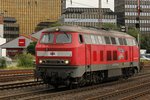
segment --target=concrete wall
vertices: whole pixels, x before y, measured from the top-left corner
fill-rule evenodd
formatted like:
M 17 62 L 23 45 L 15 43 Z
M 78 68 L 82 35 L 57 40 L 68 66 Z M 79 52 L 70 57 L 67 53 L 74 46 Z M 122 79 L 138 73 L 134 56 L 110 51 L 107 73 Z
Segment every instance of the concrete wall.
M 6 56 L 6 49 L 2 49 L 1 46 L 2 44 L 6 43 L 6 39 L 2 38 L 0 38 L 0 58 L 2 56 Z
M 0 24 L 0 37 L 3 37 L 4 33 L 4 25 L 2 24 Z
M 3 18 L 2 14 L 1 16 L 0 14 L 0 37 L 3 37 L 4 31 Z

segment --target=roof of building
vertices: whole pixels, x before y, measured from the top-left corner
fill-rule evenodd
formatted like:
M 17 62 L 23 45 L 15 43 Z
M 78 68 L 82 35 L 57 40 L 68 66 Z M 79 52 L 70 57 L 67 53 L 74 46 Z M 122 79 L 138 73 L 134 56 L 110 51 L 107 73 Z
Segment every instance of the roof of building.
M 40 39 L 41 33 L 47 30 L 47 28 L 43 29 L 31 35 L 32 37 L 38 39 L 36 40 Z
M 6 39 L 2 37 L 0 37 L 0 45 L 4 44 L 5 42 L 6 44 Z
M 29 39 L 30 39 L 35 42 L 39 40 L 31 35 L 21 34 L 19 35 L 22 36 L 23 36 Z
M 79 14 L 84 13 L 100 13 L 101 12 L 105 14 L 110 13 L 111 14 L 112 13 L 113 15 L 113 11 L 109 8 L 84 8 L 74 7 L 70 7 L 68 8 L 63 12 L 64 14 L 69 13 L 81 13 Z
M 3 45 L 0 46 L 2 48 L 27 48 L 27 47 L 30 43 L 31 42 L 35 41 L 36 40 L 37 42 L 37 39 L 34 38 L 29 36 L 22 35 L 20 36 L 17 38 L 16 38 L 13 40 L 3 44 Z M 19 39 L 25 39 L 25 46 L 19 46 Z

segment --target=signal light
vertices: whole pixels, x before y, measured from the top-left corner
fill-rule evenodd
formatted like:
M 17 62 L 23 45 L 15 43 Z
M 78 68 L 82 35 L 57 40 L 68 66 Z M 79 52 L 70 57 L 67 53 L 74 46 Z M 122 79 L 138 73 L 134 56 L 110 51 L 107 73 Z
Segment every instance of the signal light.
M 127 31 L 125 26 L 121 26 L 121 32 L 126 32 Z

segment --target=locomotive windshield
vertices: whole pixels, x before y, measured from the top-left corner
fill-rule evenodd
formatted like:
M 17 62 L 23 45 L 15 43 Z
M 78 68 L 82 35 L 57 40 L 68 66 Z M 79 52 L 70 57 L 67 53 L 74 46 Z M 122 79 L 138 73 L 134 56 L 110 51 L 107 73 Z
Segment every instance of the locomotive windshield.
M 56 43 L 71 43 L 72 39 L 72 35 L 64 32 L 65 33 L 58 33 L 57 35 L 53 33 L 48 33 L 43 35 L 40 41 L 40 43 L 47 43 L 45 44 L 50 43 L 54 43 L 54 35 L 56 38 Z
M 41 39 L 40 43 L 53 43 L 54 38 L 54 34 L 50 33 L 48 34 L 44 34 Z
M 71 34 L 63 33 L 59 34 L 56 36 L 56 43 L 71 43 L 72 39 L 72 38 Z

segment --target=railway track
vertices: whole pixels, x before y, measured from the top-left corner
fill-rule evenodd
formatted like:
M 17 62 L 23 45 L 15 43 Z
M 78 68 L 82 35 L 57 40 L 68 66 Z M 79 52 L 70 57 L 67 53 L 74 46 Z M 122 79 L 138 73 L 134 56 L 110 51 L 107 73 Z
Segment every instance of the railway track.
M 8 95 L 6 96 L 0 96 L 0 100 L 16 100 L 21 99 L 28 96 L 39 95 L 39 94 L 46 93 L 50 92 L 50 89 L 52 93 L 52 88 L 46 88 L 48 89 L 44 89 L 31 91 L 21 93 Z
M 30 69 L 31 70 L 0 70 L 0 82 L 8 82 L 13 81 L 24 80 L 33 79 L 34 77 L 34 71 Z
M 140 100 L 144 100 L 144 97 L 146 100 L 147 97 L 145 96 L 150 94 L 150 89 L 147 89 L 147 90 L 136 93 L 125 97 L 119 100 L 135 100 L 139 99 Z
M 38 84 L 43 84 L 41 83 L 23 82 L 20 84 L 9 84 L 1 85 L 0 88 L 1 91 L 6 90 L 10 91 L 10 93 L 8 94 L 6 93 L 8 92 L 4 93 L 8 95 L 3 95 L 0 96 L 0 100 L 41 100 L 48 99 L 63 100 L 67 100 L 65 99 L 71 100 L 76 99 L 76 100 L 80 99 L 85 100 L 83 99 L 88 99 L 96 96 L 92 94 L 100 95 L 99 94 L 103 94 L 114 92 L 115 90 L 119 90 L 120 88 L 125 89 L 127 88 L 127 86 L 133 87 L 135 84 L 142 83 L 147 83 L 150 79 L 150 73 L 144 73 L 146 74 L 141 74 L 137 76 L 133 77 L 130 79 L 126 80 L 116 81 L 108 83 L 106 83 L 98 85 L 86 87 L 81 88 L 72 90 L 66 90 L 66 88 L 62 88 L 58 90 L 55 90 L 51 87 L 47 87 L 39 89 L 38 88 Z M 26 88 L 32 86 L 31 84 L 33 84 L 37 85 L 37 89 L 26 90 Z M 17 88 L 22 89 L 20 90 L 25 89 L 21 92 L 17 92 L 13 94 L 11 94 L 15 91 L 11 89 L 16 89 L 17 91 Z M 95 93 L 100 93 L 98 94 Z M 115 100 L 117 100 L 116 98 Z
M 110 92 L 102 95 L 98 94 L 100 95 L 96 94 L 98 95 L 87 99 L 85 100 L 129 100 L 135 98 L 136 98 L 141 95 L 143 95 L 143 93 L 146 94 L 144 93 L 148 93 L 149 90 L 150 92 L 150 82 L 145 82 L 147 83 L 144 83 L 130 87 L 123 89 L 119 89 L 115 91 Z M 128 93 L 129 94 L 130 92 L 130 94 L 134 92 L 135 93 L 138 91 L 145 90 L 148 89 L 146 92 L 138 93 L 139 94 L 134 95 L 136 94 L 129 96 L 130 97 L 126 97 Z M 124 96 L 125 94 L 125 98 Z
M 38 81 L 29 81 L 27 82 L 19 82 L 13 83 L 1 84 L 0 86 L 0 90 L 5 90 L 8 89 L 6 90 L 11 89 L 18 88 L 30 86 L 40 85 L 44 83 L 42 81 L 36 82 Z
M 25 69 L 23 70 L 0 70 L 0 76 L 14 75 L 15 75 L 18 74 L 16 75 L 21 74 L 32 74 L 33 73 L 33 69 Z
M 20 97 L 21 97 L 21 100 L 41 100 L 48 99 L 63 100 L 67 100 L 65 99 L 72 100 L 76 100 L 80 99 L 85 100 L 83 99 L 87 99 L 91 98 L 89 96 L 95 97 L 94 96 L 93 94 L 99 95 L 95 93 L 98 93 L 106 95 L 106 93 L 111 93 L 115 91 L 117 88 L 117 90 L 122 89 L 126 89 L 127 87 L 128 86 L 133 87 L 134 85 L 139 83 L 140 78 L 142 78 L 142 80 L 140 82 L 141 84 L 144 83 L 148 85 L 150 84 L 146 83 L 150 80 L 150 74 L 146 74 L 148 75 L 142 75 L 134 77 L 128 80 L 122 81 L 117 81 L 109 83 L 102 84 L 93 86 L 85 87 L 77 89 L 72 90 L 68 90 L 59 92 L 51 92 L 53 90 L 48 90 L 49 92 L 39 92 L 35 94 L 35 92 L 34 92 L 29 95 L 33 95 L 31 96 L 22 96 L 22 93 L 21 96 L 17 95 L 17 97 L 14 96 L 13 98 L 17 98 Z M 9 99 L 11 99 L 10 97 Z

